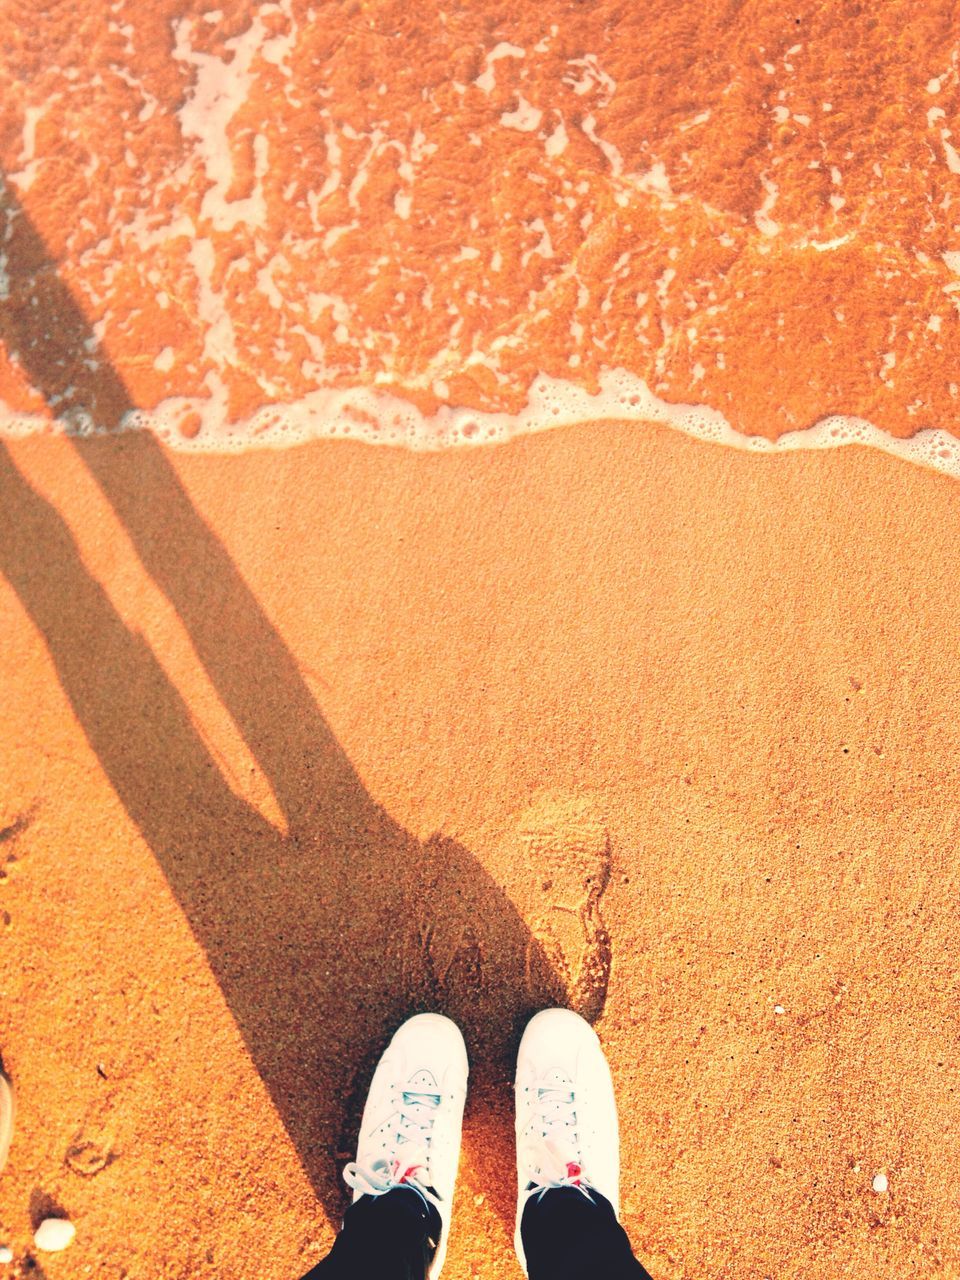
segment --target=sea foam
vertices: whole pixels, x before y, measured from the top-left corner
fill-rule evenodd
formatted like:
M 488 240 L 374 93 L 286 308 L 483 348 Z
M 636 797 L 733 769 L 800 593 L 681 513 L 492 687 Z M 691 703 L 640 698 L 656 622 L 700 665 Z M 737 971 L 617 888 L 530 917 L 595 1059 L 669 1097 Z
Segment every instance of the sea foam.
M 586 423 L 633 422 L 640 431 L 644 423 L 660 423 L 704 441 L 765 455 L 801 450 L 823 450 L 860 443 L 909 462 L 960 478 L 960 439 L 942 429 L 923 429 L 906 438 L 894 436 L 862 418 L 838 413 L 823 417 L 807 428 L 788 432 L 773 440 L 736 431 L 720 411 L 703 404 L 670 403 L 656 396 L 642 379 L 622 368 L 603 371 L 596 394 L 568 381 L 541 375 L 530 386 L 526 405 L 517 413 L 482 411 L 443 405 L 430 415 L 402 397 L 370 388 L 320 388 L 293 404 L 266 406 L 246 420 L 226 425 L 225 391 L 221 386 L 210 398 L 172 397 L 151 411 L 131 410 L 120 421 L 119 430 L 150 429 L 175 450 L 206 453 L 237 452 L 254 447 L 287 447 L 315 439 L 348 439 L 424 452 L 499 445 L 519 436 Z M 0 403 L 0 435 L 21 436 L 39 432 L 81 435 L 101 434 L 93 422 L 76 413 L 64 421 L 12 413 Z M 187 418 L 200 422 L 195 434 L 185 437 L 179 425 Z

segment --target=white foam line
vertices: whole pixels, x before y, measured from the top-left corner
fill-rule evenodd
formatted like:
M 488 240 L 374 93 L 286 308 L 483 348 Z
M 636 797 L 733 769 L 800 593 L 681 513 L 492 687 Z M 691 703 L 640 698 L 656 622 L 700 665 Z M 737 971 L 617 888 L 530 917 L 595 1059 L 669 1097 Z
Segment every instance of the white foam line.
M 643 380 L 620 368 L 602 372 L 597 395 L 566 381 L 539 375 L 530 386 L 527 404 L 517 415 L 444 406 L 427 416 L 406 399 L 370 388 L 319 388 L 293 405 L 264 408 L 248 419 L 225 428 L 225 388 L 208 384 L 212 398 L 176 397 L 164 401 L 153 412 L 131 411 L 120 424 L 127 429 L 152 429 L 175 450 L 209 453 L 241 451 L 252 446 L 289 446 L 314 438 L 346 438 L 426 452 L 494 444 L 526 434 L 587 422 L 659 422 L 702 440 L 762 455 L 863 444 L 903 460 L 960 478 L 960 439 L 941 429 L 924 429 L 905 439 L 895 437 L 861 418 L 836 414 L 820 419 L 807 429 L 789 432 L 773 441 L 735 431 L 719 411 L 704 405 L 672 404 L 654 395 Z M 0 402 L 0 435 L 22 436 L 38 432 L 91 432 L 91 425 L 73 416 L 71 423 L 15 414 Z M 176 423 L 186 414 L 197 413 L 203 424 L 197 437 L 185 440 L 178 433 Z

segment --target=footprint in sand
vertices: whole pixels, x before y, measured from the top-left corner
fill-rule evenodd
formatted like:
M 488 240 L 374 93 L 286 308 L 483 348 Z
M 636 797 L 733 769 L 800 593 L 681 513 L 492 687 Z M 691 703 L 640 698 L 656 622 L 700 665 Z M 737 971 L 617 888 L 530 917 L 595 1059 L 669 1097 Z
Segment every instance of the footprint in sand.
M 30 827 L 33 822 L 38 806 L 36 801 L 28 810 L 20 814 L 9 823 L 0 826 L 0 846 L 9 845 L 10 849 L 0 849 L 0 881 L 8 878 L 12 864 L 18 863 L 18 855 L 11 851 L 13 845 L 21 834 Z M 10 923 L 8 918 L 5 923 Z
M 73 1173 L 86 1178 L 93 1177 L 114 1162 L 119 1156 L 111 1149 L 109 1141 L 104 1135 L 97 1133 L 93 1134 L 80 1130 L 67 1149 L 63 1162 Z
M 402 915 L 404 926 L 398 932 L 395 941 L 399 962 L 399 981 L 409 1000 L 425 1008 L 446 1008 L 452 1004 L 476 1001 L 484 987 L 483 945 L 477 929 L 464 915 L 471 910 L 460 897 L 456 876 L 450 869 L 457 859 L 446 846 L 442 837 L 435 835 L 425 842 L 420 863 L 420 876 L 411 882 Z M 482 920 L 482 907 L 476 908 Z
M 469 998 L 479 998 L 483 989 L 483 953 L 477 932 L 468 924 L 458 934 L 453 952 L 445 966 L 440 979 L 443 988 L 449 991 L 457 991 Z
M 402 937 L 401 981 L 409 999 L 425 1008 L 447 1006 L 451 1000 L 468 1001 L 478 998 L 483 989 L 483 950 L 476 931 L 469 925 L 457 929 L 451 938 L 441 937 L 434 922 L 421 918 Z
M 593 1023 L 603 1012 L 610 977 L 612 954 L 611 940 L 602 915 L 602 899 L 610 879 L 611 843 L 605 824 L 590 799 L 547 796 L 518 817 L 519 838 L 526 857 L 537 903 L 531 923 L 536 942 L 532 941 L 527 954 L 527 979 L 532 995 L 538 990 L 537 944 L 564 985 L 568 1006 Z
M 408 1002 L 413 1006 L 434 1007 L 439 1000 L 439 984 L 432 953 L 434 929 L 433 921 L 425 917 L 406 918 L 394 937 L 393 947 L 397 962 L 399 986 Z

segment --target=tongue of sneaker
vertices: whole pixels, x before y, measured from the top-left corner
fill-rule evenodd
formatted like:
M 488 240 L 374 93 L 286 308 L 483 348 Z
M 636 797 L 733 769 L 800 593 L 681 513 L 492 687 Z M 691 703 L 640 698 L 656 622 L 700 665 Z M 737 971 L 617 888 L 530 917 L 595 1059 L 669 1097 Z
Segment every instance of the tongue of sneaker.
M 582 1174 L 578 1151 L 575 1144 L 561 1139 L 548 1138 L 540 1141 L 531 1148 L 530 1157 L 530 1165 L 537 1170 L 541 1182 L 548 1185 L 556 1184 L 579 1185 Z
M 532 1143 L 529 1154 L 531 1167 L 537 1170 L 541 1182 L 548 1185 L 568 1185 L 579 1186 L 582 1173 L 576 1124 L 575 1093 L 572 1082 L 562 1071 L 554 1070 L 541 1077 L 537 1091 L 540 1115 L 541 1131 L 539 1137 Z
M 423 1182 L 427 1174 L 427 1166 L 428 1156 L 426 1148 L 413 1143 L 403 1143 L 390 1169 L 392 1180 L 398 1184 L 403 1184 L 412 1181 Z

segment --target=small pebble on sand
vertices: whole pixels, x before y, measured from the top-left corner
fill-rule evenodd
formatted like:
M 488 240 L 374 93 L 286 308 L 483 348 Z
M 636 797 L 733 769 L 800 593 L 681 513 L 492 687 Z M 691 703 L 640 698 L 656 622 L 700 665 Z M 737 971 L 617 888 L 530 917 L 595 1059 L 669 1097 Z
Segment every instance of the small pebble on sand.
M 777 1004 L 774 1008 L 774 1013 L 778 1015 L 783 1015 L 785 1012 L 785 1008 L 781 1005 Z
M 69 1220 L 60 1218 L 47 1218 L 40 1225 L 34 1234 L 34 1241 L 37 1249 L 46 1252 L 58 1252 L 68 1247 L 74 1238 L 76 1231 L 74 1226 Z
M 872 1183 L 873 1189 L 876 1193 L 881 1194 L 887 1191 L 888 1187 L 888 1178 L 882 1171 L 875 1176 Z
M 13 1261 L 13 1251 L 7 1246 L 0 1246 L 0 1264 L 7 1264 Z

